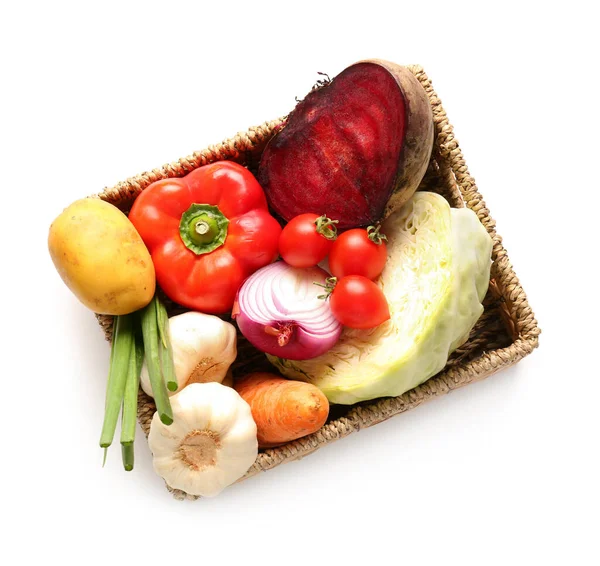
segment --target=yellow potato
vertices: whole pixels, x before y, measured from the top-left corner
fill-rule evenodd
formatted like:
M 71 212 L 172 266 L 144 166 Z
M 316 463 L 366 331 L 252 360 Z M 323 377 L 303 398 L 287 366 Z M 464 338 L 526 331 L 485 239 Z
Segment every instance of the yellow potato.
M 138 310 L 149 303 L 155 293 L 155 273 L 150 254 L 137 231 L 126 215 L 113 205 L 97 198 L 86 198 L 73 203 L 56 218 L 50 228 L 48 241 L 49 251 L 55 266 L 63 281 L 85 306 L 98 314 L 122 315 Z

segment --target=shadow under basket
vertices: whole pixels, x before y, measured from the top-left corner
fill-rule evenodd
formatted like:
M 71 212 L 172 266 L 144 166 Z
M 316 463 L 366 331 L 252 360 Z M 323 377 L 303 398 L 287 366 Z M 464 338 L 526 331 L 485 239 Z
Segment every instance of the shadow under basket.
M 332 406 L 327 423 L 316 433 L 278 447 L 260 451 L 254 464 L 240 481 L 284 463 L 299 459 L 336 440 L 414 408 L 429 400 L 486 377 L 519 361 L 537 347 L 540 331 L 524 292 L 513 270 L 489 212 L 469 172 L 443 107 L 423 69 L 419 66 L 408 66 L 427 92 L 432 107 L 435 131 L 433 152 L 428 169 L 419 189 L 436 192 L 445 197 L 452 207 L 468 207 L 474 211 L 493 239 L 491 278 L 484 304 L 485 310 L 473 329 L 467 342 L 452 354 L 443 370 L 419 386 L 398 397 L 377 399 L 350 406 Z M 127 212 L 138 194 L 155 181 L 166 178 L 180 177 L 201 166 L 220 160 L 232 160 L 244 165 L 254 172 L 266 144 L 285 122 L 285 117 L 262 124 L 225 141 L 172 163 L 129 179 L 96 195 Z M 238 333 L 238 357 L 233 366 L 234 376 L 255 370 L 275 371 L 262 353 L 255 349 Z M 147 436 L 155 409 L 154 401 L 140 390 L 138 406 L 138 419 L 143 430 Z M 96 315 L 109 341 L 112 337 L 112 316 Z M 171 315 L 185 310 L 163 297 Z M 177 499 L 198 498 L 167 486 Z

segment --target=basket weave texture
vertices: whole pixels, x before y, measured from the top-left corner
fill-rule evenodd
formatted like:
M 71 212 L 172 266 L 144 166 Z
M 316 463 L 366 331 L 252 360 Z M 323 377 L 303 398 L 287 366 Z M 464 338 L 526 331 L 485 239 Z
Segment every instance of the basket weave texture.
M 453 207 L 468 207 L 474 211 L 493 239 L 491 282 L 484 304 L 484 312 L 471 333 L 467 342 L 451 355 L 445 368 L 438 374 L 419 386 L 398 397 L 375 400 L 346 407 L 332 406 L 328 422 L 316 433 L 276 448 L 262 450 L 242 480 L 286 462 L 300 459 L 327 444 L 416 407 L 427 401 L 473 382 L 481 380 L 503 368 L 510 367 L 537 348 L 540 331 L 524 292 L 512 268 L 501 238 L 495 231 L 495 224 L 470 174 L 443 107 L 422 67 L 414 65 L 408 67 L 424 87 L 432 107 L 435 131 L 433 152 L 428 169 L 419 189 L 437 192 L 446 198 Z M 138 194 L 154 181 L 172 177 L 180 177 L 201 166 L 220 160 L 234 160 L 255 171 L 262 151 L 269 140 L 284 123 L 285 117 L 252 128 L 218 144 L 162 167 L 129 179 L 103 191 L 98 196 L 127 212 Z M 258 369 L 273 370 L 264 357 L 239 335 L 238 358 L 233 367 L 234 376 Z M 143 431 L 148 434 L 155 407 L 153 400 L 140 391 L 138 406 L 138 418 Z M 112 337 L 112 316 L 96 315 L 109 341 Z M 198 498 L 167 486 L 177 499 Z M 184 310 L 163 297 L 171 315 Z

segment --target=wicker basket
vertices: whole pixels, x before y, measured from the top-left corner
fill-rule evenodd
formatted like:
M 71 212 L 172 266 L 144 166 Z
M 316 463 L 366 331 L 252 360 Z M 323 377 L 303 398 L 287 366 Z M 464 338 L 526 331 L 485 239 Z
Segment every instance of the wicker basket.
M 465 344 L 452 354 L 444 370 L 418 387 L 396 398 L 384 398 L 347 407 L 332 406 L 328 422 L 316 433 L 279 447 L 260 451 L 257 460 L 240 481 L 284 463 L 299 459 L 327 444 L 415 407 L 438 396 L 486 377 L 519 361 L 537 347 L 540 332 L 534 316 L 495 229 L 495 224 L 469 172 L 445 112 L 427 76 L 420 66 L 409 66 L 425 90 L 432 106 L 435 127 L 434 148 L 427 172 L 419 189 L 433 191 L 444 196 L 454 208 L 467 206 L 475 212 L 493 239 L 491 282 L 484 303 L 485 310 Z M 262 124 L 223 142 L 173 163 L 129 179 L 103 191 L 99 197 L 128 211 L 136 196 L 152 182 L 169 177 L 180 177 L 201 166 L 220 160 L 234 160 L 254 171 L 265 144 L 284 122 L 283 118 Z M 233 367 L 234 376 L 245 370 L 272 369 L 263 355 L 239 336 L 238 359 Z M 153 400 L 140 391 L 138 409 L 139 422 L 147 436 L 155 407 Z M 96 315 L 108 339 L 111 340 L 112 316 Z M 169 488 L 177 499 L 197 497 Z M 183 310 L 164 298 L 171 313 Z

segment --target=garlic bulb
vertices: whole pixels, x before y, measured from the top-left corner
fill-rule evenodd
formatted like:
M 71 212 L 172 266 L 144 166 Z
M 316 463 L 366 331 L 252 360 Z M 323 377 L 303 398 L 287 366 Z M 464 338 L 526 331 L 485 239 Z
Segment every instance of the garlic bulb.
M 169 318 L 169 330 L 173 353 L 173 357 L 178 388 L 176 392 L 168 392 L 172 396 L 191 383 L 219 382 L 223 381 L 231 364 L 235 359 L 237 354 L 236 341 L 236 331 L 234 326 L 216 316 L 191 311 Z M 140 380 L 143 391 L 153 397 L 152 389 L 146 365 L 144 362 Z
M 249 406 L 234 389 L 215 382 L 192 384 L 170 398 L 174 421 L 170 426 L 164 425 L 156 412 L 152 420 L 148 441 L 153 457 L 154 470 L 173 488 L 180 489 L 191 495 L 214 496 L 241 477 L 253 464 L 258 454 L 257 429 Z

